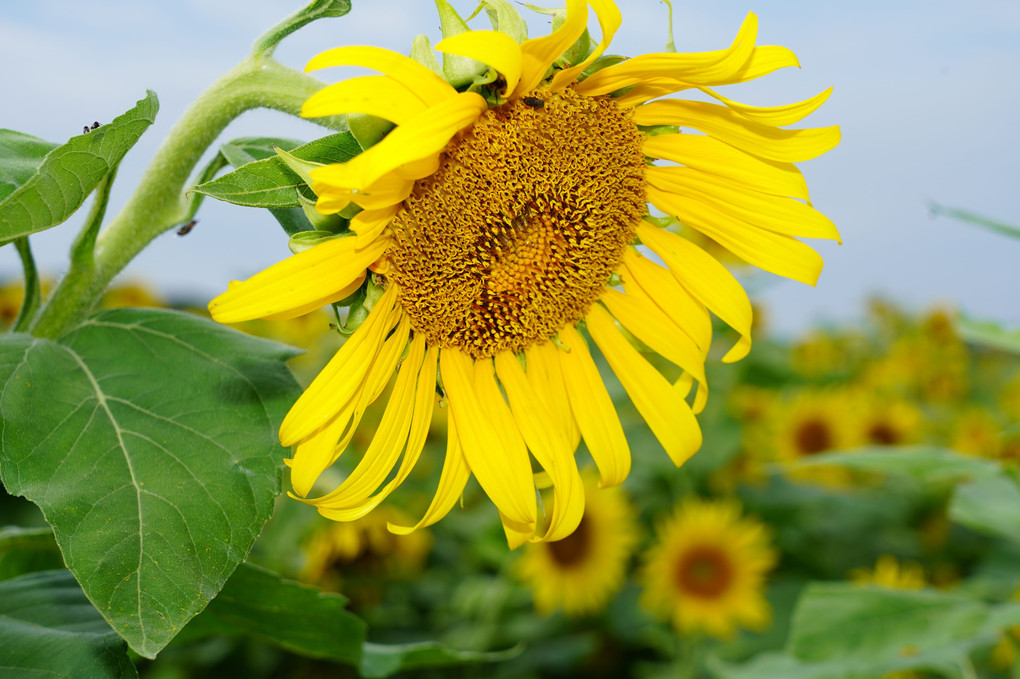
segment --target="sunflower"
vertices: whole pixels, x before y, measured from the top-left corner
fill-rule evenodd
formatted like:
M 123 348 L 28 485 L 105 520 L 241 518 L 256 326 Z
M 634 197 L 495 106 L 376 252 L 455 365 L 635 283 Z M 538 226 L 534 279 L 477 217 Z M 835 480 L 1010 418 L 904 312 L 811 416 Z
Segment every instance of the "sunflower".
M 767 527 L 755 519 L 741 516 L 741 509 L 735 502 L 688 499 L 657 526 L 657 542 L 646 555 L 643 576 L 644 588 L 640 602 L 646 609 L 661 618 L 671 620 L 677 631 L 684 634 L 703 632 L 722 639 L 731 638 L 738 626 L 753 629 L 763 629 L 770 621 L 770 608 L 764 597 L 764 578 L 777 561 L 777 555 L 770 545 Z
M 515 565 L 515 575 L 532 589 L 535 607 L 541 614 L 548 615 L 561 608 L 567 616 L 576 617 L 594 613 L 603 609 L 613 594 L 620 589 L 625 578 L 627 565 L 638 537 L 639 530 L 634 511 L 625 493 L 619 487 L 598 489 L 597 478 L 589 476 L 585 481 L 585 513 L 575 531 L 562 540 L 530 544 Z
M 861 568 L 851 571 L 850 576 L 855 583 L 893 590 L 918 590 L 924 588 L 927 584 L 923 569 L 919 564 L 911 562 L 900 562 L 894 556 L 886 554 L 879 557 L 876 562 L 874 569 Z
M 850 472 L 843 468 L 831 466 L 816 467 L 812 466 L 800 467 L 797 463 L 818 454 L 852 448 L 863 444 L 863 432 L 859 429 L 854 409 L 854 395 L 845 389 L 818 389 L 801 392 L 784 404 L 775 415 L 775 419 L 765 424 L 772 430 L 771 453 L 779 463 L 785 467 L 787 475 L 796 480 L 833 487 L 845 487 L 852 479 Z
M 920 409 L 911 402 L 903 398 L 877 396 L 872 393 L 865 392 L 858 395 L 859 408 L 857 419 L 860 430 L 858 437 L 868 444 L 894 446 L 915 443 L 921 439 L 923 420 L 923 415 Z
M 710 310 L 741 335 L 724 360 L 738 360 L 750 350 L 751 307 L 741 286 L 719 262 L 693 243 L 646 220 L 649 204 L 715 240 L 752 265 L 814 285 L 823 264 L 819 255 L 795 237 L 839 238 L 833 223 L 810 206 L 805 182 L 793 163 L 823 154 L 839 142 L 839 128 L 782 130 L 820 107 L 829 90 L 798 104 L 761 108 L 733 102 L 710 87 L 745 82 L 799 62 L 786 47 L 755 45 L 757 18 L 749 14 L 731 46 L 714 52 L 601 58 L 622 19 L 612 0 L 569 0 L 552 34 L 519 42 L 507 32 L 463 30 L 435 46 L 441 53 L 487 65 L 486 75 L 454 87 L 426 65 L 382 48 L 355 46 L 335 48 L 312 58 L 307 70 L 338 66 L 370 67 L 384 75 L 355 78 L 325 87 L 303 105 L 306 117 L 365 113 L 397 125 L 380 141 L 349 161 L 309 170 L 319 212 L 352 214 L 350 229 L 231 287 L 209 304 L 214 319 L 230 323 L 258 317 L 284 318 L 344 299 L 364 285 L 380 293 L 368 317 L 293 406 L 279 430 L 282 445 L 296 447 L 290 463 L 295 494 L 333 520 L 352 520 L 369 512 L 406 479 L 418 460 L 439 391 L 449 413 L 447 454 L 435 499 L 417 525 L 392 528 L 405 532 L 438 521 L 455 504 L 471 474 L 498 509 L 510 544 L 567 537 L 581 521 L 585 492 L 573 455 L 582 436 L 606 486 L 618 485 L 630 472 L 629 445 L 580 326 L 596 344 L 674 463 L 683 464 L 702 444 L 696 416 L 707 400 L 704 363 L 711 337 Z M 321 497 L 308 497 L 318 476 L 345 451 L 367 405 L 378 398 L 395 372 L 395 385 L 372 443 L 343 485 Z M 555 486 L 555 511 L 548 523 L 539 515 L 531 456 Z M 637 351 L 617 324 L 678 368 L 667 378 Z M 595 10 L 603 36 L 590 52 L 584 47 L 589 4 Z M 658 97 L 695 89 L 719 103 Z M 488 0 L 492 18 L 516 13 L 507 2 Z

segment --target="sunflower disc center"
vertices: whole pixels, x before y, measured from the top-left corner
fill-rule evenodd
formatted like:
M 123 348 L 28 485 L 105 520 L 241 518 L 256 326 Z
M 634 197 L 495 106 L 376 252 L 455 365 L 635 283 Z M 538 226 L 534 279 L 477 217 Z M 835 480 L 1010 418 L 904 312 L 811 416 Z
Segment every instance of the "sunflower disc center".
M 644 162 L 640 134 L 628 112 L 606 97 L 585 97 L 568 88 L 555 94 L 542 91 L 485 112 L 470 130 L 449 144 L 434 175 L 418 181 L 393 222 L 389 274 L 400 290 L 400 302 L 416 331 L 438 346 L 457 348 L 478 359 L 505 351 L 519 352 L 531 344 L 544 342 L 567 324 L 581 321 L 618 265 L 645 211 Z M 535 106 L 536 97 L 545 103 Z
M 729 589 L 734 577 L 734 570 L 726 554 L 713 546 L 701 546 L 693 549 L 680 560 L 675 574 L 677 586 L 686 594 L 703 598 L 717 598 Z

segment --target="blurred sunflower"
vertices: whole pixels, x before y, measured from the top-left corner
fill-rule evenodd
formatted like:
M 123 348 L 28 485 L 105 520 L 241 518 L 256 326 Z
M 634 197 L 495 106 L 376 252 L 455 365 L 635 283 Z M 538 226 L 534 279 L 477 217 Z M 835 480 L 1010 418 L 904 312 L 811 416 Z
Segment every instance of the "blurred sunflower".
M 787 130 L 826 101 L 829 90 L 801 103 L 765 108 L 736 103 L 709 88 L 751 80 L 799 62 L 790 50 L 776 46 L 755 46 L 758 19 L 750 13 L 730 47 L 714 52 L 601 58 L 622 19 L 612 0 L 568 0 L 550 36 L 524 40 L 523 21 L 508 2 L 489 0 L 495 31 L 472 31 L 458 18 L 438 48 L 453 63 L 478 65 L 474 77 L 441 78 L 431 50 L 415 50 L 435 68 L 381 48 L 355 46 L 335 48 L 312 58 L 307 70 L 336 66 L 368 67 L 385 75 L 354 78 L 324 88 L 305 103 L 303 116 L 366 114 L 392 122 L 397 128 L 351 161 L 310 169 L 311 186 L 322 214 L 357 208 L 349 234 L 326 240 L 232 287 L 209 304 L 214 319 L 231 323 L 258 317 L 287 318 L 347 297 L 364 284 L 383 291 L 368 317 L 291 409 L 280 430 L 281 442 L 296 449 L 290 463 L 295 494 L 306 498 L 322 471 L 344 453 L 367 405 L 378 398 L 395 371 L 396 383 L 373 442 L 352 474 L 332 493 L 304 500 L 335 521 L 364 516 L 407 478 L 421 451 L 439 385 L 450 411 L 446 462 L 433 503 L 414 529 L 438 521 L 455 503 L 472 473 L 498 509 L 510 544 L 564 538 L 582 521 L 584 492 L 573 454 L 582 436 L 598 467 L 603 487 L 620 483 L 630 471 L 630 454 L 622 427 L 586 342 L 577 330 L 582 322 L 674 463 L 681 464 L 701 446 L 701 433 L 695 416 L 708 398 L 703 366 L 711 337 L 710 309 L 739 333 L 740 339 L 723 360 L 737 360 L 749 352 L 752 312 L 743 288 L 717 260 L 690 241 L 644 220 L 649 204 L 708 236 L 748 263 L 814 285 L 823 262 L 799 237 L 839 239 L 833 223 L 811 207 L 805 182 L 793 163 L 820 155 L 839 143 L 838 127 Z M 553 482 L 556 500 L 548 523 L 539 516 L 530 453 Z M 617 324 L 678 367 L 680 378 L 667 379 L 633 347 Z M 603 37 L 592 50 L 585 36 L 589 5 L 595 10 Z M 657 98 L 694 89 L 720 103 Z M 663 260 L 663 267 L 633 247 L 640 242 Z
M 139 281 L 130 281 L 113 286 L 104 294 L 100 302 L 101 308 L 123 308 L 127 307 L 136 308 L 165 308 L 169 306 L 167 301 L 155 290 L 143 282 Z
M 786 475 L 798 480 L 836 487 L 844 486 L 852 480 L 849 470 L 837 467 L 797 467 L 797 462 L 821 453 L 846 449 L 860 445 L 863 441 L 854 416 L 854 396 L 847 390 L 831 389 L 827 390 L 809 390 L 800 393 L 790 400 L 776 413 L 773 421 L 766 423 L 771 429 L 773 453 L 777 461 L 786 467 Z
M 858 437 L 862 443 L 889 446 L 915 443 L 921 439 L 923 416 L 921 410 L 907 399 L 899 398 L 877 397 L 873 394 L 866 392 L 858 395 L 860 407 L 857 418 L 859 429 Z
M 919 564 L 911 562 L 900 562 L 893 555 L 884 554 L 877 559 L 874 569 L 862 568 L 851 571 L 850 576 L 851 580 L 858 584 L 874 586 L 887 589 L 902 590 L 916 590 L 921 589 L 927 585 L 923 569 Z
M 702 632 L 724 639 L 732 637 L 738 627 L 760 630 L 767 626 L 770 619 L 770 608 L 764 596 L 765 577 L 776 563 L 778 554 L 771 546 L 766 526 L 753 518 L 741 517 L 741 509 L 735 502 L 688 499 L 657 526 L 657 542 L 645 555 L 641 603 L 648 610 L 662 619 L 671 620 L 677 631 L 683 634 Z
M 530 544 L 515 565 L 515 575 L 532 590 L 536 610 L 547 616 L 560 609 L 568 616 L 575 617 L 596 613 L 604 608 L 613 594 L 623 585 L 629 560 L 639 536 L 639 529 L 633 507 L 621 487 L 598 489 L 597 477 L 589 476 L 585 479 L 585 512 L 576 530 L 561 541 Z

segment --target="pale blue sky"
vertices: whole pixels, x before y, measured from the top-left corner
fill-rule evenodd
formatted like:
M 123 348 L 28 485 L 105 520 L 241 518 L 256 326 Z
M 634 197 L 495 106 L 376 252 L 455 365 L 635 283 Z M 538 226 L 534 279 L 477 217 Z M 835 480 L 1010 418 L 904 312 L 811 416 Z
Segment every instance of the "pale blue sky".
M 675 0 L 676 43 L 681 51 L 718 49 L 728 45 L 748 10 L 760 16 L 759 44 L 783 44 L 798 53 L 803 69 L 789 69 L 751 83 L 724 88 L 727 97 L 765 106 L 804 99 L 832 85 L 834 96 L 804 125 L 842 125 L 843 142 L 833 153 L 802 165 L 816 205 L 839 225 L 845 244 L 818 243 L 827 264 L 816 289 L 764 275 L 755 278 L 774 329 L 793 332 L 819 320 L 859 318 L 867 295 L 881 292 L 916 308 L 945 302 L 1005 323 L 1020 324 L 1020 243 L 928 214 L 927 200 L 974 210 L 1007 222 L 1020 223 L 1020 3 L 1015 0 L 873 2 L 840 3 L 764 0 L 697 2 Z M 51 1 L 36 3 L 0 2 L 1 125 L 55 141 L 66 139 L 94 120 L 107 121 L 127 109 L 151 87 L 162 102 L 157 121 L 125 160 L 113 192 L 110 215 L 116 212 L 172 122 L 205 87 L 244 57 L 255 37 L 299 4 L 276 0 L 188 0 L 177 2 L 127 0 Z M 221 292 L 229 279 L 244 278 L 287 255 L 285 238 L 267 213 L 209 202 L 201 209 L 199 226 L 186 238 L 164 234 L 130 266 L 127 274 L 149 280 L 167 293 L 207 298 Z M 431 0 L 355 0 L 349 16 L 315 23 L 285 41 L 276 53 L 280 61 L 299 68 L 318 51 L 342 44 L 375 44 L 406 53 L 416 32 L 438 37 L 438 22 Z M 660 50 L 665 41 L 665 10 L 659 0 L 619 0 L 625 22 L 610 51 L 626 55 Z M 321 129 L 272 111 L 248 112 L 230 127 L 222 139 L 259 134 L 313 139 Z M 78 220 L 32 238 L 42 269 L 53 274 L 66 265 L 66 252 Z M 0 249 L 0 280 L 21 275 L 12 248 Z M 532 35 L 546 33 L 546 20 L 535 18 Z M 468 15 L 475 2 L 455 0 L 454 5 Z

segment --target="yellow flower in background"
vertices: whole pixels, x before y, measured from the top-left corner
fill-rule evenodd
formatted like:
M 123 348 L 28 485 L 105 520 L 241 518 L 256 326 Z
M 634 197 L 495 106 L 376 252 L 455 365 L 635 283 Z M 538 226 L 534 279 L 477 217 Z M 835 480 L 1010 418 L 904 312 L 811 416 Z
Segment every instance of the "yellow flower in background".
M 923 569 L 919 564 L 911 562 L 899 562 L 894 556 L 885 554 L 879 557 L 876 562 L 874 569 L 863 568 L 852 571 L 850 575 L 852 581 L 858 584 L 867 585 L 896 590 L 916 590 L 921 589 L 927 585 Z
M 531 589 L 536 610 L 547 616 L 560 609 L 568 616 L 575 617 L 596 613 L 604 609 L 612 595 L 622 587 L 626 577 L 627 566 L 639 536 L 639 527 L 633 507 L 621 487 L 598 489 L 597 478 L 590 476 L 585 479 L 585 513 L 576 531 L 559 541 L 530 544 L 515 565 L 515 575 Z
M 775 419 L 764 424 L 772 430 L 772 451 L 775 461 L 784 466 L 789 477 L 801 481 L 836 487 L 844 486 L 851 482 L 853 476 L 847 469 L 827 466 L 798 468 L 795 463 L 818 454 L 854 448 L 862 444 L 863 440 L 855 416 L 855 396 L 847 390 L 805 390 L 790 399 L 775 414 Z
M 348 588 L 343 588 L 343 580 L 352 576 L 368 576 L 377 581 L 381 575 L 392 578 L 410 577 L 419 572 L 431 548 L 431 536 L 427 530 L 404 536 L 395 535 L 387 530 L 387 522 L 403 523 L 409 518 L 404 512 L 392 506 L 387 506 L 355 522 L 330 524 L 324 529 L 316 531 L 303 547 L 305 562 L 299 576 L 301 580 L 318 585 L 324 589 L 350 593 Z
M 380 396 L 394 372 L 397 379 L 378 430 L 362 460 L 338 490 L 305 500 L 330 519 L 351 520 L 367 514 L 408 477 L 420 454 L 440 386 L 449 410 L 447 455 L 435 499 L 417 525 L 390 527 L 404 532 L 439 521 L 454 505 L 472 474 L 497 507 L 511 546 L 569 536 L 582 519 L 585 496 L 573 454 L 582 436 L 606 486 L 618 485 L 629 473 L 630 453 L 619 419 L 579 326 L 583 324 L 673 462 L 680 465 L 701 446 L 701 433 L 695 416 L 708 398 L 703 366 L 711 338 L 710 310 L 742 336 L 723 360 L 738 360 L 750 350 L 752 309 L 741 286 L 719 262 L 691 241 L 645 221 L 649 204 L 714 240 L 750 264 L 813 285 L 822 269 L 821 257 L 798 237 L 839 239 L 833 223 L 809 206 L 806 184 L 793 162 L 817 157 L 839 143 L 839 128 L 784 130 L 821 106 L 830 91 L 789 106 L 755 107 L 731 101 L 710 87 L 745 82 L 799 62 L 786 47 L 756 46 L 757 18 L 750 13 L 730 47 L 713 52 L 648 54 L 625 60 L 598 61 L 622 21 L 612 0 L 568 0 L 564 20 L 550 35 L 520 42 L 500 31 L 465 31 L 440 41 L 438 51 L 489 65 L 488 80 L 460 92 L 419 62 L 377 47 L 339 47 L 314 57 L 307 70 L 338 66 L 370 67 L 384 75 L 354 78 L 324 88 L 305 103 L 303 115 L 369 114 L 396 124 L 386 138 L 351 160 L 310 171 L 320 213 L 361 208 L 351 221 L 351 233 L 316 245 L 238 284 L 210 303 L 212 317 L 227 324 L 254 318 L 287 318 L 344 298 L 362 286 L 370 269 L 384 292 L 363 324 L 294 405 L 279 431 L 282 444 L 296 447 L 290 464 L 295 495 L 307 498 L 320 474 L 344 453 L 366 407 Z M 539 515 L 531 455 L 552 481 L 556 508 L 548 519 Z M 595 11 L 603 38 L 589 55 L 570 56 L 586 29 L 589 4 Z M 666 378 L 634 348 L 617 323 L 678 368 Z M 659 97 L 691 90 L 719 103 Z M 664 266 L 633 246 L 640 243 L 662 259 Z
M 764 596 L 766 576 L 776 563 L 778 554 L 770 545 L 769 532 L 764 524 L 750 517 L 741 517 L 741 509 L 735 502 L 688 499 L 658 525 L 656 543 L 645 556 L 641 605 L 664 620 L 670 620 L 679 633 L 688 634 L 703 632 L 722 639 L 731 638 L 738 627 L 761 630 L 770 622 L 770 607 Z
M 107 290 L 98 304 L 103 308 L 166 308 L 170 305 L 157 291 L 140 281 L 132 281 L 115 285 Z
M 863 444 L 882 445 L 901 445 L 915 443 L 921 439 L 923 422 L 923 414 L 917 406 L 902 398 L 879 396 L 866 391 L 858 395 L 859 410 L 856 421 L 860 431 L 858 436 Z
M 974 406 L 967 406 L 957 411 L 953 420 L 949 444 L 951 448 L 965 454 L 992 459 L 998 459 L 1001 453 L 1002 445 L 1002 425 L 994 415 L 980 407 Z
M 1000 407 L 1004 414 L 1015 422 L 1020 422 L 1020 370 L 1013 377 L 1003 388 L 1000 400 Z

